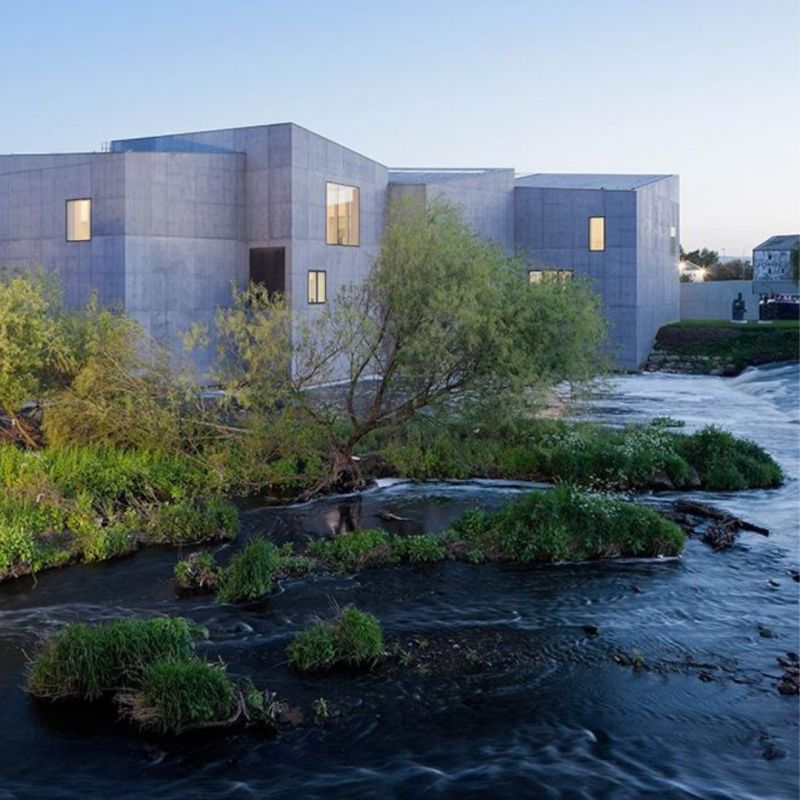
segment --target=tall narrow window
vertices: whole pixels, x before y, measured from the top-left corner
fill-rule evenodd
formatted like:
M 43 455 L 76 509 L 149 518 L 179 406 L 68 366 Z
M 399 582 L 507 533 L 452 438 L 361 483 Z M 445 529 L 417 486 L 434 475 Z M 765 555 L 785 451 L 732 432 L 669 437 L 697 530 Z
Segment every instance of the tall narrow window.
M 327 289 L 326 284 L 326 271 L 318 270 L 308 270 L 308 304 L 322 304 L 326 302 Z
M 72 199 L 66 201 L 66 240 L 70 242 L 89 241 L 91 238 L 91 199 Z
M 330 245 L 359 246 L 359 210 L 360 194 L 358 187 L 347 186 L 333 183 L 326 183 L 326 243 Z
M 605 216 L 589 217 L 589 251 L 605 251 Z

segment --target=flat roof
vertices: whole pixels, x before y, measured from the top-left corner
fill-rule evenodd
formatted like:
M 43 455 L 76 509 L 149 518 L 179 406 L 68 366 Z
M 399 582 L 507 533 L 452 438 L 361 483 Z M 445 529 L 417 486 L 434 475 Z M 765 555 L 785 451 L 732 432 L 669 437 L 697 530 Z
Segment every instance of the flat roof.
M 494 172 L 509 172 L 512 168 L 389 168 L 389 181 L 395 183 L 419 184 L 440 182 L 474 176 L 483 175 Z
M 675 176 L 666 174 L 595 174 L 573 173 L 534 173 L 518 177 L 515 182 L 515 186 L 537 188 L 568 189 L 576 189 L 635 190 L 645 185 Z

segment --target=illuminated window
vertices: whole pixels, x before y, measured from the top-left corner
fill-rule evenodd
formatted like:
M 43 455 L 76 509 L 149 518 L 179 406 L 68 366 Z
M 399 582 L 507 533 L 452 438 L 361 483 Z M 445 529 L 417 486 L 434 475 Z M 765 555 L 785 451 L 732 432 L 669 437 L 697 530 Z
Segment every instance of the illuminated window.
M 66 201 L 66 240 L 70 242 L 89 241 L 91 238 L 91 199 L 72 199 Z
M 326 282 L 326 271 L 318 270 L 308 270 L 308 304 L 322 304 L 326 302 L 326 295 L 327 291 Z
M 326 184 L 326 244 L 332 245 L 359 246 L 359 205 L 360 193 L 357 187 L 348 186 L 331 183 Z
M 605 247 L 605 217 L 589 217 L 589 251 L 604 251 Z
M 546 269 L 544 270 L 528 270 L 528 279 L 530 284 L 539 284 L 548 281 L 556 281 L 563 282 L 573 279 L 573 270 Z

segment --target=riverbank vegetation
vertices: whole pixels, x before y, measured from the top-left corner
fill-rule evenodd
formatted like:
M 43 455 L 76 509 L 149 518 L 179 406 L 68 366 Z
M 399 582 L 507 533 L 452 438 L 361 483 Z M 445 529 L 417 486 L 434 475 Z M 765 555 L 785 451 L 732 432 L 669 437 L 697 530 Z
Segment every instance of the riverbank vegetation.
M 194 653 L 194 642 L 207 634 L 201 627 L 184 618 L 157 618 L 148 620 L 132 619 L 118 620 L 91 626 L 80 623 L 70 624 L 46 641 L 30 663 L 26 680 L 26 691 L 35 698 L 52 701 L 71 699 L 90 702 L 113 700 L 121 717 L 131 720 L 141 729 L 163 734 L 178 734 L 188 730 L 228 725 L 241 720 L 270 724 L 272 711 L 261 694 L 248 682 L 239 685 L 228 676 L 223 664 L 206 662 Z
M 254 538 L 225 566 L 220 568 L 209 554 L 193 554 L 175 565 L 175 586 L 181 591 L 215 591 L 220 602 L 252 600 L 270 592 L 279 579 L 321 573 L 348 574 L 401 563 L 419 564 L 456 560 L 478 563 L 493 561 L 524 563 L 545 563 L 635 557 L 678 556 L 686 543 L 686 535 L 677 525 L 654 510 L 610 496 L 590 494 L 565 483 L 553 489 L 528 493 L 492 513 L 476 508 L 460 516 L 445 532 L 410 535 L 393 534 L 381 529 L 356 530 L 329 538 L 315 538 L 302 547 L 288 543 L 279 548 L 264 538 Z M 203 581 L 208 574 L 217 576 L 215 581 Z
M 213 325 L 188 331 L 185 346 L 211 354 L 211 372 L 201 380 L 188 357 L 148 338 L 131 317 L 90 300 L 83 309 L 69 309 L 45 273 L 0 276 L 0 580 L 79 560 L 96 561 L 130 553 L 142 544 L 190 544 L 234 537 L 238 516 L 229 499 L 250 496 L 272 504 L 308 499 L 325 492 L 359 490 L 378 474 L 425 478 L 503 477 L 567 482 L 597 489 L 694 488 L 719 489 L 777 485 L 781 471 L 762 450 L 714 430 L 688 438 L 657 424 L 614 431 L 595 425 L 536 418 L 554 385 L 581 385 L 607 368 L 605 328 L 597 297 L 585 280 L 525 282 L 523 265 L 473 234 L 454 208 L 438 201 L 423 205 L 409 201 L 393 206 L 381 250 L 366 282 L 342 288 L 333 300 L 307 319 L 291 319 L 286 302 L 257 285 L 233 292 L 233 304 L 217 311 Z M 258 576 L 277 558 L 262 547 L 217 577 L 205 574 L 229 600 L 258 596 L 270 589 L 247 573 L 247 562 L 258 562 Z M 208 378 L 220 391 L 206 392 Z M 420 540 L 417 558 L 428 553 Z
M 685 371 L 708 372 L 715 368 L 720 374 L 737 375 L 746 367 L 784 361 L 797 361 L 800 357 L 800 324 L 796 321 L 774 321 L 769 324 L 760 324 L 756 322 L 741 324 L 718 320 L 690 320 L 663 326 L 657 335 L 650 364 L 667 369 L 671 361 Z

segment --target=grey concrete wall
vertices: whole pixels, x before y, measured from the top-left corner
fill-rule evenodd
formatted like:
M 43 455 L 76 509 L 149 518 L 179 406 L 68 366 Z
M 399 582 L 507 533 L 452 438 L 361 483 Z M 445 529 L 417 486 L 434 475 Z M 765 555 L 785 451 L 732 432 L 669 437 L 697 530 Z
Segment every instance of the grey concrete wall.
M 635 358 L 637 367 L 647 359 L 657 332 L 665 324 L 676 321 L 680 318 L 679 245 L 680 240 L 679 199 L 679 182 L 677 176 L 672 176 L 640 186 L 636 191 L 637 283 L 636 305 L 637 309 L 637 329 Z M 673 229 L 676 236 L 671 236 Z
M 473 173 L 443 172 L 437 176 L 434 172 L 420 174 L 419 179 L 412 173 L 408 173 L 399 180 L 402 174 L 395 175 L 390 172 L 390 196 L 398 196 L 415 193 L 428 199 L 441 198 L 457 207 L 465 219 L 478 234 L 499 245 L 509 254 L 514 251 L 514 200 L 513 195 L 514 169 L 491 169 Z
M 314 269 L 327 271 L 327 295 L 329 304 L 342 286 L 364 280 L 377 254 L 383 230 L 388 181 L 387 168 L 377 162 L 297 125 L 288 123 L 231 130 L 208 131 L 112 142 L 112 150 L 151 155 L 161 151 L 172 154 L 191 153 L 193 159 L 203 154 L 242 154 L 244 175 L 243 208 L 244 228 L 240 230 L 241 246 L 238 258 L 241 265 L 234 270 L 242 283 L 247 280 L 249 249 L 257 247 L 284 247 L 286 252 L 287 298 L 297 319 L 321 313 L 322 307 L 307 303 L 307 271 Z M 356 186 L 360 191 L 360 242 L 358 246 L 326 245 L 326 182 Z M 150 324 L 156 329 L 163 327 L 164 314 L 160 313 Z M 221 294 L 208 296 L 219 302 Z
M 182 336 L 195 322 L 210 324 L 216 308 L 230 303 L 230 284 L 242 284 L 248 266 L 243 243 L 246 222 L 244 211 L 244 156 L 235 154 L 130 152 L 125 154 L 125 303 L 127 310 L 159 340 L 178 347 Z
M 125 165 L 124 156 L 98 153 L 77 154 L 0 156 L 0 267 L 27 268 L 42 266 L 53 273 L 61 284 L 67 304 L 78 305 L 85 303 L 91 292 L 96 291 L 101 302 L 109 304 L 123 301 L 125 289 L 124 264 Z M 90 241 L 66 242 L 66 200 L 79 198 L 92 198 L 92 237 Z
M 382 164 L 300 127 L 291 125 L 291 269 L 290 280 L 293 311 L 304 314 L 320 313 L 320 306 L 310 306 L 307 301 L 307 270 L 326 269 L 328 302 L 332 303 L 338 290 L 347 284 L 360 283 L 365 279 L 378 253 L 384 226 L 387 197 L 388 171 Z M 326 245 L 326 182 L 331 182 L 358 187 L 360 203 L 360 242 L 358 246 Z
M 514 222 L 515 240 L 519 253 L 531 266 L 544 269 L 552 268 L 573 270 L 576 276 L 587 276 L 601 299 L 604 313 L 609 322 L 611 345 L 615 357 L 620 366 L 635 367 L 639 363 L 636 338 L 637 318 L 636 193 L 632 191 L 533 188 L 517 186 L 514 190 Z M 589 251 L 588 222 L 590 216 L 606 217 L 605 238 L 606 249 L 601 252 Z
M 752 294 L 752 281 L 716 281 L 696 283 L 680 283 L 680 319 L 685 320 L 731 320 L 732 301 L 741 293 L 746 305 L 745 319 L 758 320 L 758 298 Z

